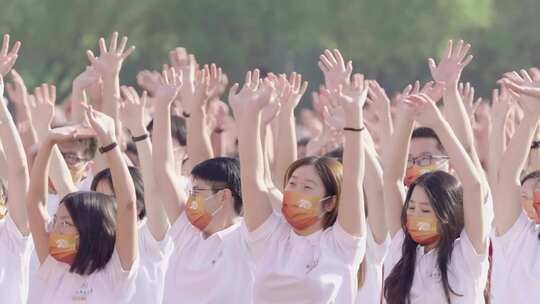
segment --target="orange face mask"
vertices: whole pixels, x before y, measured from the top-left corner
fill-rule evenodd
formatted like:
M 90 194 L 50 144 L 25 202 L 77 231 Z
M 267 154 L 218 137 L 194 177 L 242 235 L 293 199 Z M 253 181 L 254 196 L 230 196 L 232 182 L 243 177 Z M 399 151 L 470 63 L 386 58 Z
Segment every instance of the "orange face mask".
M 438 224 L 437 219 L 433 216 L 423 216 L 407 215 L 407 219 L 406 226 L 407 230 L 411 237 L 414 241 L 421 245 L 428 245 L 432 244 L 437 241 L 440 237 L 438 229 Z
M 422 166 L 414 165 L 411 167 L 406 169 L 406 173 L 404 181 L 405 186 L 409 187 L 418 177 L 426 173 L 435 171 L 439 169 L 439 165 L 438 167 L 436 163 L 428 166 Z
M 187 202 L 186 207 L 186 214 L 191 224 L 197 228 L 202 231 L 208 226 L 211 221 L 213 217 L 222 207 L 217 208 L 214 212 L 210 213 L 205 210 L 204 205 L 205 200 L 203 200 L 200 196 L 190 196 Z
M 69 235 L 53 233 L 50 233 L 48 242 L 49 250 L 50 255 L 54 258 L 59 261 L 67 264 L 72 265 L 74 261 L 78 251 L 78 235 Z
M 290 225 L 294 227 L 295 229 L 300 230 L 306 229 L 316 223 L 322 216 L 320 212 L 321 208 L 321 202 L 329 197 L 323 198 L 319 196 L 314 196 L 303 194 L 305 193 L 288 191 L 284 193 L 282 208 L 282 213 Z
M 537 224 L 540 224 L 540 191 L 534 191 L 533 195 L 533 199 L 527 199 L 523 201 L 522 206 L 529 218 Z

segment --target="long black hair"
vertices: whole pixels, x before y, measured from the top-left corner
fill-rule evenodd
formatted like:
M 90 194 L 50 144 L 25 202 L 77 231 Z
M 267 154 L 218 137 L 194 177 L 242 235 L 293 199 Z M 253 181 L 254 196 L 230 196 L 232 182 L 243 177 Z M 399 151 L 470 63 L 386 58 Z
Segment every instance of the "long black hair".
M 79 247 L 70 271 L 81 275 L 88 275 L 105 268 L 112 256 L 115 247 L 116 231 L 116 204 L 113 197 L 104 194 L 92 191 L 81 191 L 67 194 L 59 203 L 64 205 L 70 215 L 79 234 Z
M 135 167 L 129 166 L 128 170 L 134 185 L 136 197 L 136 203 L 138 215 L 138 220 L 143 220 L 146 215 L 145 203 L 144 198 L 144 185 L 143 181 L 142 174 L 139 169 Z M 115 193 L 111 170 L 107 168 L 102 170 L 95 175 L 93 179 L 90 187 L 92 191 L 97 191 L 98 184 L 102 181 L 106 182 L 112 191 L 114 193 Z
M 464 227 L 463 200 L 463 191 L 458 179 L 447 173 L 440 170 L 424 174 L 415 180 L 408 191 L 401 216 L 402 231 L 406 231 L 407 209 L 413 192 L 416 187 L 421 187 L 425 192 L 437 218 L 439 226 L 440 238 L 437 248 L 437 264 L 441 274 L 441 281 L 447 303 L 451 303 L 451 295 L 460 296 L 449 284 L 448 275 L 448 268 L 454 247 L 454 242 L 460 235 Z M 410 292 L 414 279 L 417 244 L 407 232 L 402 247 L 402 256 L 385 281 L 384 296 L 388 304 L 410 304 Z

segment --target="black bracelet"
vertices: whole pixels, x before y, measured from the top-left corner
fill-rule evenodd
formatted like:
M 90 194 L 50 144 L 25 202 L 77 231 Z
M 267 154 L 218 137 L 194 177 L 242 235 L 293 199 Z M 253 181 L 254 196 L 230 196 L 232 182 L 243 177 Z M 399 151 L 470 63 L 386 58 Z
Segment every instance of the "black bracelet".
M 184 111 L 183 110 L 182 114 L 184 118 L 190 118 L 191 114 L 188 113 Z
M 117 143 L 116 142 L 112 142 L 112 143 L 106 146 L 103 146 L 99 147 L 99 152 L 102 154 L 106 153 L 112 150 L 117 147 Z
M 365 128 L 366 127 L 356 128 L 347 127 L 343 128 L 344 131 L 348 131 L 359 132 L 363 131 Z
M 150 134 L 146 133 L 140 136 L 132 136 L 132 140 L 134 143 L 145 140 L 146 139 L 150 136 L 148 135 Z
M 530 149 L 533 150 L 531 149 L 536 149 L 540 147 L 540 141 L 534 141 L 531 145 Z

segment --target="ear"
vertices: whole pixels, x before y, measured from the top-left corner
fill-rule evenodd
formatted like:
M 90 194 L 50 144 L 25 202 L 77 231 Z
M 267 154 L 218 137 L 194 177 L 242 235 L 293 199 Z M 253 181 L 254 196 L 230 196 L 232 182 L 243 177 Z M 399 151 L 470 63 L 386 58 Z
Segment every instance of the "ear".
M 336 208 L 337 200 L 336 196 L 335 195 L 331 197 L 330 197 L 323 201 L 323 205 L 322 203 L 325 212 L 330 212 Z
M 221 190 L 217 193 L 221 193 L 220 199 L 222 202 L 233 201 L 233 196 L 231 190 L 227 188 Z

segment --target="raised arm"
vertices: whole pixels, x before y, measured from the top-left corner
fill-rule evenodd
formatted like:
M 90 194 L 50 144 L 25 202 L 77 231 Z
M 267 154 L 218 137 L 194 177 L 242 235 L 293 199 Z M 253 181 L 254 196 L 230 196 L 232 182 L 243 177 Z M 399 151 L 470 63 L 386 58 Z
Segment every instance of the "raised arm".
M 497 189 L 499 168 L 505 149 L 506 151 L 505 128 L 506 122 L 511 105 L 511 96 L 504 85 L 501 87 L 500 94 L 498 89 L 494 89 L 492 95 L 492 105 L 491 110 L 492 124 L 492 128 L 489 143 L 488 179 L 491 189 Z
M 458 89 L 458 85 L 461 74 L 463 70 L 471 61 L 473 56 L 468 54 L 471 44 L 465 44 L 461 39 L 454 48 L 452 40 L 450 40 L 442 58 L 437 66 L 432 58 L 428 59 L 429 66 L 433 79 L 439 83 L 444 83 L 443 101 L 445 105 L 444 110 L 444 116 L 454 131 L 457 137 L 473 161 L 476 167 L 479 172 L 484 172 L 474 144 L 474 134 L 467 110 Z M 487 182 L 483 184 L 484 195 L 486 195 L 488 187 Z M 483 181 L 486 177 L 482 175 Z
M 133 87 L 120 87 L 124 96 L 124 101 L 120 106 L 120 117 L 123 124 L 130 130 L 132 137 L 135 142 L 140 161 L 140 164 L 144 186 L 144 195 L 147 223 L 149 230 L 156 240 L 162 240 L 169 228 L 169 224 L 167 216 L 161 200 L 157 199 L 158 195 L 156 191 L 156 181 L 154 178 L 152 159 L 152 146 L 149 135 L 146 130 L 144 122 L 146 104 L 147 102 L 147 91 L 143 92 L 142 98 L 139 98 L 138 94 Z
M 86 89 L 98 82 L 100 79 L 100 74 L 92 67 L 88 65 L 85 70 L 74 79 L 72 86 L 72 91 L 71 100 L 72 110 L 70 120 L 76 123 L 83 123 L 85 116 L 85 111 L 84 107 L 87 103 L 86 93 Z
M 7 165 L 7 170 L 9 190 L 9 201 L 7 204 L 9 215 L 16 225 L 21 234 L 28 235 L 29 231 L 25 202 L 27 201 L 27 197 L 29 186 L 29 176 L 26 158 L 23 146 L 16 127 L 12 118 L 4 102 L 0 100 L 0 135 L 4 149 L 8 160 Z M 3 77 L 0 74 L 0 99 L 3 99 L 4 88 Z
M 269 80 L 262 81 L 259 77 L 259 70 L 247 72 L 245 84 L 238 93 L 238 84 L 233 85 L 229 93 L 229 102 L 232 108 L 238 124 L 238 135 L 241 169 L 242 195 L 244 203 L 244 217 L 248 231 L 255 231 L 272 213 L 272 208 L 268 196 L 268 190 L 264 178 L 264 158 L 260 135 L 261 121 L 261 113 L 263 109 L 271 103 L 272 88 Z
M 170 223 L 174 223 L 184 210 L 186 199 L 186 193 L 176 184 L 177 174 L 175 170 L 175 162 L 172 145 L 171 122 L 170 116 L 171 106 L 182 84 L 180 75 L 176 75 L 175 71 L 172 69 L 168 71 L 164 71 L 159 85 L 156 90 L 154 98 L 153 152 L 152 159 L 153 164 L 154 180 L 159 181 L 155 184 L 158 195 L 158 199 L 161 200 L 168 216 Z
M 118 32 L 113 32 L 109 47 L 107 48 L 104 38 L 99 38 L 99 45 L 100 55 L 96 58 L 90 49 L 87 52 L 87 56 L 93 68 L 100 76 L 103 82 L 103 94 L 102 109 L 103 113 L 114 119 L 116 127 L 117 138 L 121 138 L 121 130 L 118 114 L 118 104 L 120 100 L 120 72 L 124 61 L 135 49 L 134 45 L 126 49 L 128 38 L 123 36 L 118 46 Z M 94 167 L 94 172 L 98 172 L 106 168 L 103 155 L 97 155 Z
M 138 252 L 138 237 L 137 216 L 136 197 L 134 185 L 122 153 L 117 144 L 116 137 L 114 120 L 102 113 L 96 111 L 88 107 L 86 113 L 90 123 L 104 147 L 110 148 L 104 154 L 111 172 L 113 184 L 115 191 L 115 198 L 117 206 L 117 210 L 116 219 L 117 223 L 116 238 L 116 249 L 118 253 L 123 270 L 129 270 L 137 258 Z
M 436 132 L 449 156 L 453 167 L 459 176 L 463 189 L 464 224 L 466 233 L 475 249 L 478 254 L 487 254 L 488 232 L 485 223 L 485 209 L 483 201 L 481 172 L 478 171 L 473 162 L 448 123 L 439 111 L 434 101 L 430 99 L 426 94 L 420 95 L 413 95 L 408 99 L 414 104 L 415 112 L 415 120 L 421 124 L 431 128 Z
M 364 140 L 361 132 L 365 129 L 363 118 L 363 107 L 366 101 L 368 92 L 368 83 L 364 79 L 363 75 L 355 74 L 353 81 L 346 85 L 340 85 L 338 91 L 333 93 L 327 90 L 322 93 L 330 97 L 343 107 L 345 114 L 345 124 L 344 131 L 345 139 L 343 157 L 343 186 L 341 194 L 337 220 L 346 232 L 352 235 L 359 236 L 366 236 L 366 221 L 364 201 L 363 183 L 365 170 L 365 153 Z
M 34 160 L 30 178 L 30 188 L 27 200 L 27 210 L 29 225 L 36 252 L 41 263 L 43 263 L 49 253 L 48 244 L 48 238 L 47 225 L 49 221 L 49 215 L 47 211 L 48 179 L 49 167 L 52 149 L 59 143 L 69 140 L 74 140 L 83 136 L 89 136 L 87 132 L 86 135 L 79 135 L 77 127 L 64 127 L 50 130 L 44 140 L 40 142 L 40 146 L 37 155 Z
M 48 135 L 54 115 L 54 109 L 56 97 L 56 87 L 44 84 L 43 85 L 35 89 L 35 103 L 31 106 L 32 120 L 32 127 L 37 135 L 39 142 L 44 141 Z M 56 190 L 58 195 L 62 198 L 67 194 L 77 191 L 77 188 L 74 184 L 67 165 L 60 151 L 57 146 L 53 146 L 51 154 L 52 154 L 49 175 Z
M 520 174 L 525 165 L 532 141 L 540 116 L 540 73 L 536 70 L 531 70 L 533 79 L 528 76 L 520 79 L 505 80 L 505 84 L 514 92 L 520 94 L 519 101 L 521 106 L 524 108 L 525 116 L 519 125 L 516 132 L 512 138 L 500 162 L 498 178 L 496 199 L 494 200 L 495 222 L 496 232 L 500 235 L 505 234 L 514 224 L 522 211 L 520 205 L 516 203 L 520 201 Z
M 412 116 L 412 110 L 409 103 L 399 100 L 398 111 L 393 135 L 390 137 L 383 137 L 382 141 L 383 161 L 383 182 L 386 222 L 391 238 L 401 229 L 401 215 L 405 197 L 404 181 L 410 143 L 414 122 Z M 410 91 L 410 84 L 407 88 L 406 91 Z
M 278 133 L 273 135 L 278 137 L 276 143 L 280 143 L 275 148 L 275 157 L 273 175 L 273 179 L 275 184 L 280 191 L 284 189 L 283 180 L 287 169 L 297 158 L 297 148 L 296 123 L 294 111 L 306 90 L 308 85 L 307 81 L 302 82 L 302 75 L 293 72 L 288 80 L 283 76 L 277 81 L 281 81 L 286 88 L 282 91 L 279 97 L 281 106 L 277 121 L 278 125 Z
M 210 67 L 206 65 L 202 71 L 197 70 L 195 59 L 190 60 L 189 72 L 183 75 L 183 82 L 184 84 L 180 90 L 180 95 L 185 113 L 190 116 L 186 118 L 187 136 L 187 151 L 189 158 L 188 164 L 190 165 L 189 169 L 201 162 L 214 157 L 213 151 L 210 138 L 210 131 L 206 122 L 207 118 L 206 110 L 209 96 L 213 94 L 210 90 L 217 90 L 217 85 L 222 73 L 221 68 L 217 68 L 214 63 Z

